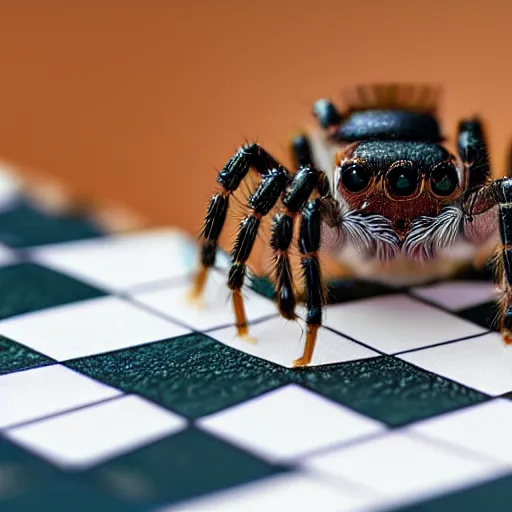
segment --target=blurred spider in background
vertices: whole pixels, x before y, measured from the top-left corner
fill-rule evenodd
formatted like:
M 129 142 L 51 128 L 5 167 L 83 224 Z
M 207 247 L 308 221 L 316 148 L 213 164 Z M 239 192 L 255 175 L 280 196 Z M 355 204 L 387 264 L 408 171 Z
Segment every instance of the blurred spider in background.
M 318 251 L 325 247 L 356 275 L 375 280 L 414 284 L 450 275 L 464 262 L 473 261 L 478 247 L 494 239 L 497 281 L 503 293 L 500 302 L 500 325 L 505 343 L 512 343 L 512 179 L 505 177 L 492 181 L 483 122 L 477 117 L 461 120 L 458 125 L 456 154 L 448 149 L 441 131 L 437 111 L 439 91 L 433 86 L 373 85 L 354 88 L 342 112 L 330 101 L 318 100 L 312 109 L 321 127 L 321 137 L 302 134 L 292 140 L 293 170 L 287 169 L 257 143 L 241 146 L 217 175 L 221 189 L 209 202 L 202 232 L 201 267 L 195 277 L 192 293 L 196 298 L 201 295 L 209 267 L 214 265 L 218 241 L 228 213 L 230 198 L 250 171 L 258 174 L 259 184 L 246 201 L 249 212 L 240 223 L 232 252 L 232 264 L 228 273 L 238 336 L 247 337 L 248 328 L 241 291 L 246 274 L 246 265 L 263 219 L 270 215 L 272 224 L 270 244 L 274 260 L 272 275 L 279 313 L 286 319 L 296 319 L 297 294 L 289 257 L 292 244 L 298 244 L 306 307 L 306 340 L 303 354 L 294 362 L 294 366 L 306 366 L 311 360 L 326 301 L 326 292 Z M 294 223 L 298 223 L 298 237 L 294 237 Z

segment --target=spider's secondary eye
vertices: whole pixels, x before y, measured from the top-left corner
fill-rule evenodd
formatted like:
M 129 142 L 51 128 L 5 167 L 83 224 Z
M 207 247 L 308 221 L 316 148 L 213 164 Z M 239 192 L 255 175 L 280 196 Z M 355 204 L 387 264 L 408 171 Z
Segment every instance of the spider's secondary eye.
M 352 164 L 343 169 L 341 173 L 341 180 L 344 187 L 347 191 L 354 193 L 360 192 L 364 190 L 368 185 L 371 178 L 371 174 L 369 170 L 365 167 L 361 165 L 357 164 Z
M 395 195 L 405 197 L 412 195 L 416 190 L 418 183 L 418 173 L 416 169 L 410 165 L 407 164 L 403 165 L 399 165 L 391 169 L 387 175 L 387 179 L 389 190 Z
M 431 186 L 433 193 L 439 196 L 449 196 L 454 192 L 458 184 L 458 178 L 456 170 L 450 163 L 443 163 L 434 169 L 431 178 Z

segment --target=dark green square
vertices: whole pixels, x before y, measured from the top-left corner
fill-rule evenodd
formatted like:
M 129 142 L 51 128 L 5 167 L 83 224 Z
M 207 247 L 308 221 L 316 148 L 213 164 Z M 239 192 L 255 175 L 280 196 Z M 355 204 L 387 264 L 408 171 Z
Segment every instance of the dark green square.
M 268 477 L 283 470 L 267 463 L 223 441 L 197 429 L 190 428 L 96 467 L 86 472 L 83 477 L 102 493 L 138 506 L 152 507 L 197 497 L 201 495 Z
M 4 438 L 0 437 L 0 510 L 4 511 L 5 502 L 15 499 L 45 484 L 57 475 L 57 470 L 45 461 L 35 456 Z
M 0 320 L 13 316 L 73 302 L 105 296 L 106 293 L 96 288 L 50 269 L 31 263 L 22 263 L 0 268 Z
M 65 242 L 91 238 L 100 236 L 104 234 L 100 229 L 84 216 L 76 214 L 54 215 L 44 212 L 25 202 L 19 202 L 8 210 L 0 213 L 0 241 L 11 247 L 20 248 L 32 246 Z
M 486 328 L 497 331 L 499 330 L 496 322 L 499 309 L 499 305 L 495 302 L 491 301 L 458 311 L 456 315 Z
M 197 333 L 99 355 L 68 361 L 66 365 L 89 376 L 129 393 L 137 393 L 189 418 L 198 418 L 248 400 L 289 382 L 286 370 L 276 365 L 251 356 L 222 344 L 205 335 Z
M 489 511 L 496 512 L 509 512 L 512 508 L 511 501 L 512 475 L 508 475 L 498 479 L 480 484 L 420 503 L 400 508 L 396 511 L 405 512 L 485 512 Z
M 0 511 L 5 512 L 30 512 L 34 511 L 69 512 L 141 512 L 144 510 L 110 496 L 104 494 L 99 490 L 79 481 L 78 475 L 60 474 L 59 476 L 27 492 L 0 503 Z
M 39 367 L 54 363 L 55 361 L 33 350 L 7 338 L 0 335 L 0 375 L 6 374 L 12 372 L 26 369 Z
M 467 388 L 459 384 L 423 370 L 392 356 L 381 356 L 342 364 L 302 370 L 296 373 L 296 381 L 306 387 L 347 406 L 365 415 L 384 422 L 391 426 L 403 425 L 486 400 L 488 396 Z

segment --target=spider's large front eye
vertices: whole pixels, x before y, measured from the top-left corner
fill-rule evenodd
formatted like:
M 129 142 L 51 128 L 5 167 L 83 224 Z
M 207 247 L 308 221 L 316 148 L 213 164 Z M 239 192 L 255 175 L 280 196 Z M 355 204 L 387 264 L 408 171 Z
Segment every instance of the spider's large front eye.
M 436 167 L 433 171 L 431 177 L 431 188 L 433 193 L 439 196 L 450 196 L 456 189 L 458 185 L 458 177 L 457 172 L 453 165 L 447 162 L 445 162 Z
M 344 187 L 348 192 L 355 193 L 361 192 L 366 189 L 371 179 L 371 173 L 365 166 L 358 164 L 350 164 L 341 171 L 341 181 Z
M 407 197 L 412 195 L 416 191 L 419 177 L 418 172 L 411 164 L 401 164 L 392 168 L 388 173 L 386 178 L 389 191 L 394 195 L 398 196 Z

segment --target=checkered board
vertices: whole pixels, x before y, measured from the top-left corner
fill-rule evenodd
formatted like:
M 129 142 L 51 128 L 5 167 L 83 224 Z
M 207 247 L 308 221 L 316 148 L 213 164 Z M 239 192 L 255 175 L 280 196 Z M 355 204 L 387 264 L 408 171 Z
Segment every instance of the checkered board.
M 494 290 L 486 275 L 462 275 L 457 280 L 404 290 L 348 281 L 334 283 L 312 367 L 293 371 L 289 366 L 302 351 L 303 335 L 300 325 L 281 320 L 270 297 L 266 280 L 257 280 L 245 296 L 256 344 L 236 339 L 225 280 L 226 258 L 210 276 L 203 310 L 184 301 L 197 255 L 194 241 L 172 229 L 109 236 L 85 217 L 49 214 L 30 203 L 21 193 L 8 190 L 9 201 L 0 201 L 0 511 L 138 511 L 181 512 L 204 511 L 314 511 L 331 512 L 392 510 L 433 511 L 511 510 L 512 468 L 512 350 L 505 348 L 492 325 Z

